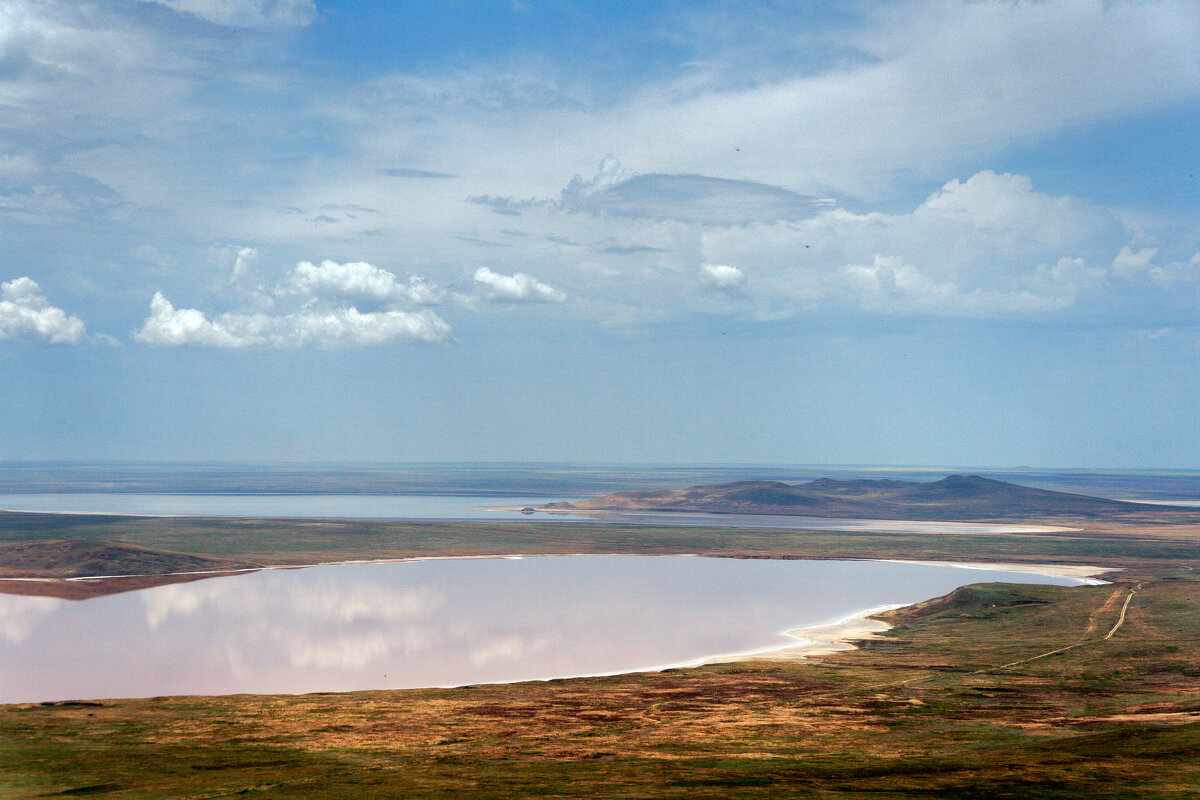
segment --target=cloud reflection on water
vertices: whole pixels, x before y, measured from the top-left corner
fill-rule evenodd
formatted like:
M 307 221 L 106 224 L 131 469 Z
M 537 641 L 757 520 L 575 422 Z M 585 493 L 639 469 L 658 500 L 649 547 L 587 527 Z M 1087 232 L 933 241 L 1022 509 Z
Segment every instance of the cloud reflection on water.
M 16 596 L 5 598 L 7 602 L 0 603 L 0 637 L 13 644 L 22 642 L 32 634 L 43 618 L 55 612 L 65 601 L 53 598 Z
M 299 670 L 356 670 L 394 656 L 410 656 L 428 649 L 443 636 L 435 626 L 424 623 L 446 603 L 446 592 L 437 586 L 396 587 L 380 581 L 347 583 L 324 573 L 311 582 L 270 582 L 244 586 L 232 593 L 223 582 L 209 582 L 163 587 L 163 591 L 141 594 L 147 624 L 152 631 L 170 623 L 185 624 L 186 618 L 197 616 L 240 618 L 241 641 L 227 640 L 225 650 L 231 670 L 246 675 L 242 653 L 252 649 L 252 640 L 285 656 L 287 664 Z

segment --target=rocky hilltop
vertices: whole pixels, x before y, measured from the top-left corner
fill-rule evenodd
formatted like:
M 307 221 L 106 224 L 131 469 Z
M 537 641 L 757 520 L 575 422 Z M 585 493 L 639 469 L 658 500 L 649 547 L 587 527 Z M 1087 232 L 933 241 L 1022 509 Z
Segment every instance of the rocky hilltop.
M 1035 488 L 972 475 L 952 475 L 932 483 L 895 480 L 837 480 L 825 478 L 795 485 L 772 481 L 747 481 L 697 486 L 673 490 L 620 492 L 589 500 L 548 504 L 543 510 L 595 510 L 682 511 L 749 514 L 772 514 L 840 518 L 954 520 L 1063 516 L 1088 517 L 1133 512 L 1162 511 L 1162 507 Z

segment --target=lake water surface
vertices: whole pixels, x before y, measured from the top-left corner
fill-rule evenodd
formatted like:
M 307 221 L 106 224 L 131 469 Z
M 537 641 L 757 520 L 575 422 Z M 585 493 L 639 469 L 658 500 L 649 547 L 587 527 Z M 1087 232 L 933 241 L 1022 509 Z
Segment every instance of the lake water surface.
M 52 513 L 87 513 L 141 515 L 287 518 L 390 519 L 519 519 L 523 516 L 517 511 L 494 511 L 489 508 L 535 506 L 564 499 L 560 497 L 540 497 L 519 495 L 403 494 L 388 495 L 350 494 L 273 495 L 269 494 L 220 495 L 210 494 L 105 493 L 0 494 L 0 509 Z
M 716 559 L 680 556 L 549 556 L 545 557 L 437 560 L 272 570 L 155 588 L 83 601 L 0 595 L 0 703 L 187 694 L 282 693 L 459 685 L 629 671 L 690 663 L 714 655 L 758 650 L 796 643 L 785 630 L 838 621 L 870 607 L 919 602 L 966 584 L 986 581 L 1078 585 L 1078 580 L 1024 573 L 893 562 Z

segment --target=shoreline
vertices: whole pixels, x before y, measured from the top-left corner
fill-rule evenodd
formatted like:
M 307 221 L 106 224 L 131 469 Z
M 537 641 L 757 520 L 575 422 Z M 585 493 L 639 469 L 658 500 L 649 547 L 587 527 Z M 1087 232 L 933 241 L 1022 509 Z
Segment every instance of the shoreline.
M 415 690 L 422 688 L 450 689 L 478 685 L 507 685 L 531 682 L 544 682 L 666 672 L 674 670 L 693 669 L 709 665 L 747 661 L 778 661 L 801 660 L 813 656 L 826 655 L 855 649 L 853 642 L 869 639 L 894 627 L 880 620 L 875 619 L 871 616 L 904 607 L 906 604 L 884 604 L 856 612 L 834 623 L 820 623 L 784 631 L 779 634 L 798 640 L 740 652 L 702 656 L 678 662 L 610 671 L 541 677 L 473 684 L 442 685 L 434 687 L 411 687 Z
M 549 558 L 561 556 L 616 557 L 683 557 L 740 559 L 735 555 L 708 555 L 700 553 L 673 553 L 649 555 L 644 553 L 601 553 L 575 552 L 571 553 L 514 553 L 506 554 L 409 556 L 390 558 L 337 560 L 299 564 L 271 564 L 259 566 L 161 573 L 97 575 L 65 577 L 43 576 L 0 576 L 0 582 L 71 583 L 92 581 L 241 574 L 269 570 L 287 570 L 329 566 L 341 566 L 451 560 L 478 560 L 483 559 L 520 560 L 526 558 Z M 1081 585 L 1100 585 L 1108 582 L 1093 576 L 1122 570 L 1117 568 L 1095 566 L 1042 563 L 891 559 L 842 557 L 844 558 L 812 558 L 796 560 L 813 560 L 871 561 L 936 566 L 949 566 L 966 569 L 1011 571 L 1081 580 Z M 793 560 L 786 557 L 772 557 L 765 560 Z
M 797 641 L 756 650 L 712 656 L 704 660 L 701 664 L 735 663 L 745 661 L 792 661 L 854 650 L 857 642 L 877 638 L 894 626 L 874 616 L 882 613 L 902 608 L 910 604 L 883 604 L 854 613 L 836 622 L 812 624 L 784 631 L 782 635 L 790 637 Z
M 754 523 L 749 527 L 763 528 L 778 527 L 786 529 L 831 531 L 864 529 L 885 532 L 907 532 L 933 534 L 998 534 L 1063 533 L 1080 532 L 1082 528 L 997 521 L 880 519 L 868 518 L 846 518 L 780 514 L 758 514 L 747 512 L 727 512 L 639 509 L 580 509 L 539 507 L 495 506 L 481 509 L 493 513 L 518 513 L 531 520 L 539 513 L 548 517 L 571 518 L 575 521 L 587 521 L 617 524 L 680 524 L 666 521 L 673 515 L 692 518 L 684 521 L 702 527 L 739 527 L 738 522 L 728 522 L 732 518 L 743 518 Z M 664 520 L 639 521 L 637 517 L 647 517 L 660 514 Z M 774 521 L 793 523 L 775 526 L 767 524 Z
M 795 638 L 796 642 L 741 653 L 713 655 L 697 665 L 765 660 L 770 661 L 793 661 L 854 650 L 857 642 L 877 638 L 895 626 L 876 617 L 876 615 L 925 602 L 935 598 L 928 598 L 914 603 L 884 604 L 857 612 L 835 622 L 813 624 L 784 631 L 783 635 Z M 900 559 L 864 559 L 881 562 L 937 566 L 950 566 L 962 569 L 1011 571 L 1065 578 L 1081 581 L 1079 585 L 1102 585 L 1110 582 L 1095 577 L 1118 569 L 1080 565 L 1024 564 L 1009 562 L 994 562 L 921 561 Z
M 948 564 L 965 569 L 1009 571 L 1076 579 L 1081 581 L 1083 585 L 1103 585 L 1110 582 L 1093 576 L 1114 572 L 1123 571 L 1123 568 L 1080 565 L 1008 562 L 992 562 L 976 561 L 972 562 L 894 559 L 873 559 L 875 560 L 922 565 L 944 565 Z
M 449 560 L 519 560 L 528 558 L 581 557 L 682 557 L 739 559 L 743 557 L 734 555 L 710 555 L 699 553 L 674 553 L 652 554 L 629 552 L 597 553 L 591 552 L 572 552 L 568 553 L 499 553 L 495 554 L 408 556 L 392 558 L 338 560 L 300 564 L 276 564 L 221 570 L 206 570 L 167 573 L 84 576 L 65 578 L 44 577 L 10 578 L 0 576 L 0 580 L 73 581 L 187 575 L 240 573 L 267 570 L 303 569 L 311 567 L 398 563 Z M 852 557 L 793 559 L 786 557 L 766 557 L 765 560 L 812 560 L 865 561 L 935 566 L 949 566 L 966 569 L 1020 572 L 1088 581 L 1095 580 L 1094 585 L 1108 583 L 1092 576 L 1121 570 L 1117 568 L 1081 565 L 1042 563 L 856 558 Z
M 140 518 L 175 518 L 199 515 L 189 515 L 154 513 L 134 513 L 103 511 L 89 511 L 57 510 L 53 511 L 6 508 L 0 508 L 0 513 L 10 514 L 80 516 L 117 517 Z

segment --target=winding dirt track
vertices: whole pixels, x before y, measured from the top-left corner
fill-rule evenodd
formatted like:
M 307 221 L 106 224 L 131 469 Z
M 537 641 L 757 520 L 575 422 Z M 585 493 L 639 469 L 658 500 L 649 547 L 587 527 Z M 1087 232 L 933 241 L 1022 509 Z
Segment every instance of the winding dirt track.
M 1131 589 L 1121 610 L 1119 618 L 1113 628 L 1105 635 L 1104 640 L 1110 640 L 1113 636 L 1125 622 L 1128 609 L 1135 593 L 1141 588 L 1142 584 L 1140 583 Z
M 1110 640 L 1125 623 L 1128 609 L 1135 594 L 1143 586 L 1139 583 L 1129 589 L 1117 620 L 1113 627 L 1100 639 L 1090 639 L 1008 663 L 979 670 L 972 674 L 981 674 L 1009 668 L 1100 642 Z M 1084 638 L 1094 631 L 1096 618 L 1113 604 L 1113 601 L 1125 590 L 1120 590 L 1113 595 L 1095 612 L 1091 616 L 1088 627 L 1084 634 Z
M 1111 594 L 1104 604 L 1090 614 L 1088 625 L 1080 639 L 1085 639 L 1095 631 L 1100 617 L 1105 614 L 1118 603 L 1125 592 L 1125 588 L 1119 588 Z

